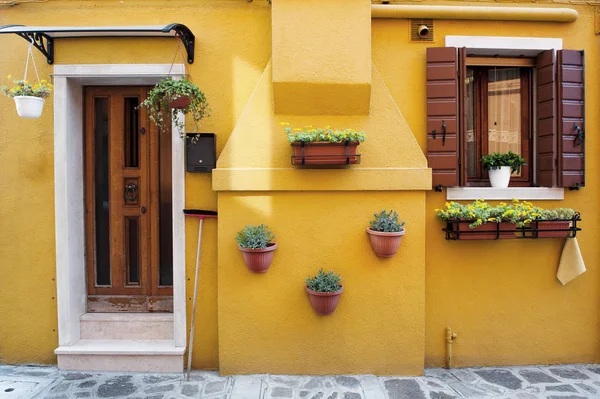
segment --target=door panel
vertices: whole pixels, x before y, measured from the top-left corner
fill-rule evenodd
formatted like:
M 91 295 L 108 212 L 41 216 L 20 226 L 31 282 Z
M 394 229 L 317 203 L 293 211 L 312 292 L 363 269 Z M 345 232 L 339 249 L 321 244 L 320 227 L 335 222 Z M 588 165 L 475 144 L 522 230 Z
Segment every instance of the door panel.
M 171 192 L 159 193 L 161 167 L 159 161 L 161 146 L 161 136 L 170 136 L 170 132 L 161 132 L 150 122 L 145 108 L 136 109 L 146 96 L 147 87 L 86 87 L 85 91 L 86 133 L 85 147 L 86 229 L 88 280 L 88 311 L 169 311 L 169 298 L 161 298 L 172 295 L 172 287 L 159 285 L 157 276 L 161 269 L 161 244 L 165 253 L 169 253 L 170 243 L 160 238 L 160 196 L 171 198 Z

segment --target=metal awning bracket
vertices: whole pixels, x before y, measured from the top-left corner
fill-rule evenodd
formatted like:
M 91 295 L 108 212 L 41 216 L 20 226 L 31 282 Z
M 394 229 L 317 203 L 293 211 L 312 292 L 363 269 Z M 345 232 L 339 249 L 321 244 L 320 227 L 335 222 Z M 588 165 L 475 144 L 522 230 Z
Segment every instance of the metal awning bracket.
M 122 26 L 118 27 L 110 26 L 80 27 L 31 27 L 20 25 L 10 25 L 0 26 L 0 34 L 12 33 L 21 37 L 34 45 L 46 58 L 48 64 L 54 64 L 54 38 L 61 38 L 107 37 L 175 37 L 182 42 L 187 54 L 187 62 L 191 64 L 194 62 L 195 36 L 187 26 L 177 23 L 173 23 L 165 26 Z

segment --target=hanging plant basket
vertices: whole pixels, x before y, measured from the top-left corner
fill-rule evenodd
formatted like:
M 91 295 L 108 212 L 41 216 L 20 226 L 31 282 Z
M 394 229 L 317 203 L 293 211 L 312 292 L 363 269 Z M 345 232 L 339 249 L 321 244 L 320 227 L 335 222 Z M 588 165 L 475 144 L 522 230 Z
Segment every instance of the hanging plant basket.
M 15 96 L 14 99 L 18 115 L 22 118 L 39 118 L 42 114 L 45 101 L 43 98 L 32 96 Z
M 172 109 L 182 109 L 182 110 L 187 108 L 190 106 L 191 100 L 189 96 L 183 95 L 169 102 L 168 101 L 168 106 Z
M 292 158 L 292 165 L 343 165 L 356 164 L 360 163 L 360 155 L 356 154 L 359 142 L 351 142 L 347 141 L 342 143 L 324 142 L 295 142 L 291 144 L 294 151 Z

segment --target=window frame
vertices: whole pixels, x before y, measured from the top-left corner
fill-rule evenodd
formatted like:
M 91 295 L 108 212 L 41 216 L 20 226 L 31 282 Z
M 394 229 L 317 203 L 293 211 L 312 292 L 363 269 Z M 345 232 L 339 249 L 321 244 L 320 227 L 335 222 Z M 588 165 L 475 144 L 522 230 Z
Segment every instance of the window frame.
M 534 79 L 535 69 L 533 68 L 534 60 L 520 57 L 504 57 L 500 59 L 488 58 L 466 57 L 465 79 L 469 69 L 474 70 L 475 85 L 474 92 L 475 116 L 474 133 L 476 137 L 476 155 L 477 177 L 468 176 L 468 158 L 466 140 L 467 131 L 465 122 L 459 133 L 463 148 L 459 153 L 460 173 L 462 177 L 460 187 L 489 187 L 489 176 L 479 161 L 484 154 L 488 154 L 488 72 L 494 68 L 513 68 L 518 67 L 520 71 L 521 99 L 521 107 L 522 113 L 527 115 L 527 118 L 521 118 L 521 154 L 528 163 L 521 168 L 522 177 L 512 176 L 508 187 L 533 187 L 533 169 L 535 152 L 533 148 L 534 118 L 534 104 L 535 98 Z M 466 122 L 466 93 L 462 93 L 458 100 L 464 113 L 463 118 Z

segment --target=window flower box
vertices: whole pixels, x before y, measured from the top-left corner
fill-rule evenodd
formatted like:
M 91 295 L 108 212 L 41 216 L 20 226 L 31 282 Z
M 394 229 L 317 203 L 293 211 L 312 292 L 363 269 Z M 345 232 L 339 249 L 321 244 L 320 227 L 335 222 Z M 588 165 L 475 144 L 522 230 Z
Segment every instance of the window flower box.
M 562 238 L 566 237 L 570 235 L 569 229 L 571 225 L 570 221 L 559 220 L 561 221 L 540 221 L 536 222 L 537 226 L 537 238 Z M 547 231 L 549 230 L 565 230 L 563 231 Z
M 328 142 L 295 142 L 291 144 L 295 153 L 292 158 L 293 165 L 336 165 L 355 164 L 359 163 L 360 155 L 356 154 L 359 142 L 336 143 Z
M 470 228 L 469 225 L 473 221 L 463 220 L 465 221 L 450 222 L 452 226 L 452 230 L 456 232 L 457 239 L 464 240 L 484 240 L 507 239 L 515 238 L 515 225 L 507 222 L 495 223 L 489 223 L 483 224 L 474 228 Z

